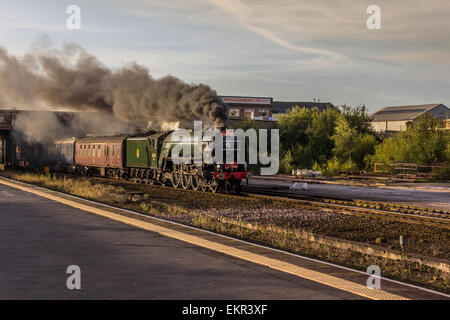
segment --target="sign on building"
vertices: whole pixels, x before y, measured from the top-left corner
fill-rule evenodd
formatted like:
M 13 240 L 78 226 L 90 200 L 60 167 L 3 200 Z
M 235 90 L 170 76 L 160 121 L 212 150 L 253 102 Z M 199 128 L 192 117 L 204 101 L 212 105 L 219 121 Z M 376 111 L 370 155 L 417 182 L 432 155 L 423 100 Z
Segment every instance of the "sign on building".
M 224 103 L 231 104 L 246 104 L 271 105 L 272 102 L 270 98 L 266 98 L 248 97 L 221 97 L 221 98 Z

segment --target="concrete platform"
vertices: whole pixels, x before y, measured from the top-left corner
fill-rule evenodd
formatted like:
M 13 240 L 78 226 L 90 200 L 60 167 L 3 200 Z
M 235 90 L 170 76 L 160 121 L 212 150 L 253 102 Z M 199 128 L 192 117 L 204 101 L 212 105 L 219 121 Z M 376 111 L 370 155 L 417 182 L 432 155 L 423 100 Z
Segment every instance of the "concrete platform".
M 0 184 L 0 256 L 0 299 L 363 299 L 360 295 L 308 279 L 299 274 L 295 275 L 275 269 L 287 263 L 302 270 L 312 270 L 326 276 L 332 275 L 344 281 L 350 281 L 357 286 L 366 283 L 366 274 L 238 241 L 201 231 L 143 217 L 141 222 L 149 221 L 153 224 L 202 239 L 206 242 L 218 244 L 207 248 L 164 236 L 159 233 L 144 230 L 99 216 L 26 192 Z M 417 299 L 441 299 L 446 297 L 438 294 L 382 279 L 382 290 L 402 297 Z M 217 251 L 219 246 L 227 246 L 241 252 L 264 257 L 272 262 L 271 267 L 251 262 L 246 257 L 240 259 Z M 78 265 L 81 269 L 81 290 L 68 290 L 66 286 L 67 277 L 66 270 L 69 265 Z M 123 211 L 83 200 L 75 200 L 83 204 L 117 213 Z M 49 190 L 49 196 L 69 199 L 73 198 Z M 43 189 L 31 186 L 31 191 Z

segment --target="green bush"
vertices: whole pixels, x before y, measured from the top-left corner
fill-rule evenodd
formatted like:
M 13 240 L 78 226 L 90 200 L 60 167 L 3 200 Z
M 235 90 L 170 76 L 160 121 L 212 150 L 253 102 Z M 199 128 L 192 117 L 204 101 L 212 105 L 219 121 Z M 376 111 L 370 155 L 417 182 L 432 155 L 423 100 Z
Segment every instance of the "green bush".
M 293 161 L 293 157 L 291 152 L 289 149 L 281 159 L 280 164 L 280 172 L 282 173 L 291 174 L 293 169 L 295 169 Z
M 359 169 L 365 168 L 365 158 L 367 154 L 373 154 L 377 139 L 370 129 L 370 120 L 364 106 L 354 108 L 343 106 L 341 111 L 333 106 L 321 111 L 317 108 L 308 109 L 296 106 L 286 114 L 282 115 L 279 122 L 281 151 L 284 156 L 281 165 L 283 172 L 288 173 L 295 168 L 303 169 L 308 168 L 330 168 L 330 172 L 336 171 L 340 168 L 355 167 Z M 338 159 L 333 160 L 334 156 Z
M 321 171 L 322 172 L 324 176 L 335 176 L 339 174 L 339 172 L 357 171 L 359 169 L 358 168 L 357 164 L 350 159 L 344 162 L 342 162 L 336 157 L 331 158 L 333 159 L 328 160 L 328 161 L 325 165 L 321 166 L 317 163 L 313 165 L 313 170 Z
M 376 162 L 389 164 L 395 162 L 410 162 L 420 164 L 428 164 L 445 163 L 450 160 L 450 130 L 443 130 L 443 121 L 430 115 L 426 114 L 413 123 L 406 131 L 402 132 L 396 137 L 387 138 L 380 144 L 375 147 L 374 161 Z

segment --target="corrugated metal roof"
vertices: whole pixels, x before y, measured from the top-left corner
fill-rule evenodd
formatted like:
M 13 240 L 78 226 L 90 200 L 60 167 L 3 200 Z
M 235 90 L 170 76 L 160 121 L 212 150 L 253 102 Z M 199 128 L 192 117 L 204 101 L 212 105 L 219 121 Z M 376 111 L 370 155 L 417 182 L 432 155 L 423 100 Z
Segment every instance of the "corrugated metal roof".
M 426 104 L 424 105 L 395 106 L 384 107 L 379 110 L 371 115 L 374 122 L 387 121 L 413 120 L 425 113 L 443 104 Z

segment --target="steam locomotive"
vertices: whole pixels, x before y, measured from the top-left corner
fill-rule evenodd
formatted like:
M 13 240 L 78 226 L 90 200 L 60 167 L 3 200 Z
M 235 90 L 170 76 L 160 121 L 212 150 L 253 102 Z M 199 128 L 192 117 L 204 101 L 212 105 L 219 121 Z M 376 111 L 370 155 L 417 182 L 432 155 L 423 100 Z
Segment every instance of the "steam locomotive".
M 216 192 L 223 191 L 240 193 L 242 188 L 242 181 L 247 175 L 246 165 L 234 162 L 212 163 L 201 160 L 197 161 L 192 157 L 188 163 L 184 161 L 177 161 L 171 157 L 173 148 L 177 145 L 187 143 L 190 150 L 198 148 L 202 155 L 206 146 L 204 142 L 182 141 L 174 135 L 174 131 L 166 131 L 162 132 L 151 132 L 141 135 L 100 136 L 71 138 L 58 140 L 52 145 L 45 147 L 41 154 L 46 154 L 39 159 L 35 156 L 28 160 L 22 160 L 22 164 L 30 166 L 38 160 L 41 167 L 43 162 L 53 171 L 70 173 L 86 176 L 97 176 L 129 180 L 149 184 L 160 184 L 177 188 Z M 235 160 L 241 147 L 241 141 L 234 135 L 231 139 L 227 138 L 222 149 L 226 160 L 226 154 L 231 152 Z M 41 161 L 47 157 L 48 161 Z M 228 131 L 223 131 L 224 135 Z

